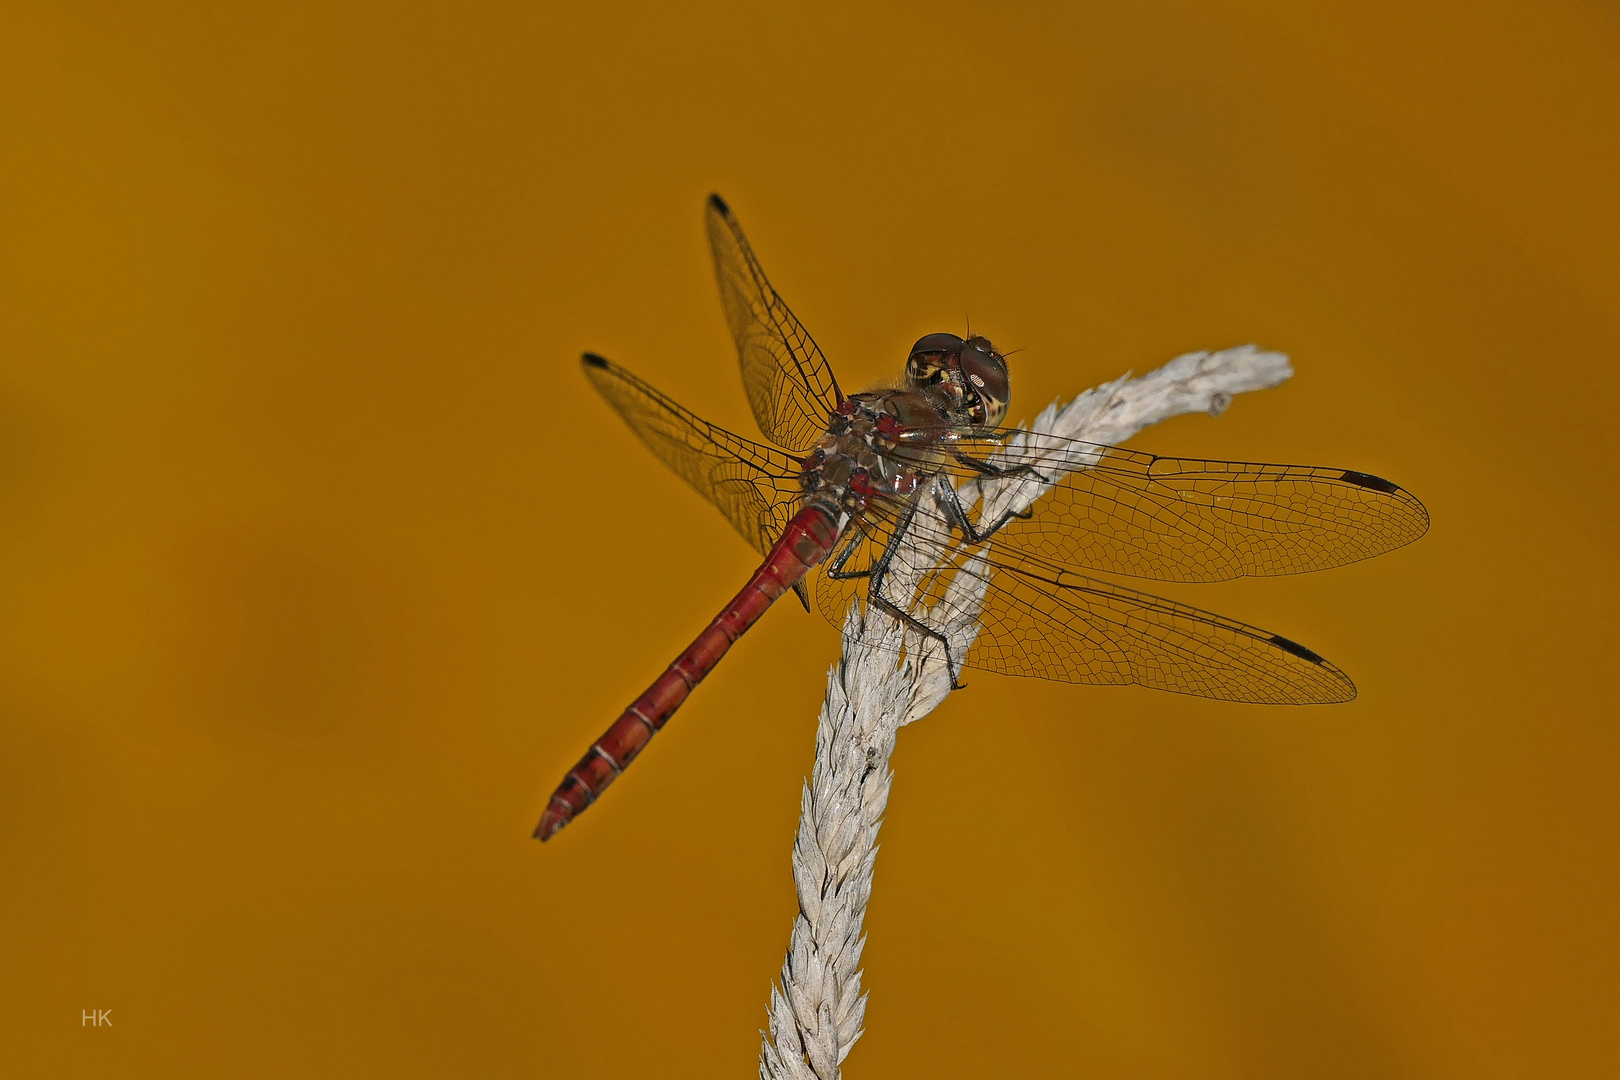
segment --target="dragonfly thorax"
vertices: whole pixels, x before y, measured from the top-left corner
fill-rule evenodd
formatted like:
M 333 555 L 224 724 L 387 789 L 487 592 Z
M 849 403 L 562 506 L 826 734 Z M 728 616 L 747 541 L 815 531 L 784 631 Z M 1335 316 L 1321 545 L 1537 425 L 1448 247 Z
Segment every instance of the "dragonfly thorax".
M 925 395 L 907 390 L 855 394 L 840 405 L 829 422 L 828 430 L 802 460 L 801 480 L 807 500 L 852 516 L 864 512 L 873 496 L 899 500 L 910 495 L 928 470 L 930 456 L 927 450 L 949 426 L 937 407 Z

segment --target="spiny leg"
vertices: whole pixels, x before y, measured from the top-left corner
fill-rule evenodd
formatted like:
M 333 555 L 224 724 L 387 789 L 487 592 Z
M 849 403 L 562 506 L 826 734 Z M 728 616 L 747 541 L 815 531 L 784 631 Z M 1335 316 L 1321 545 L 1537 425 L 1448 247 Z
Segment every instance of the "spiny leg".
M 872 570 L 845 571 L 844 568 L 860 543 L 866 536 L 860 529 L 852 529 L 842 548 L 827 565 L 826 576 L 834 580 L 850 580 L 871 576 Z
M 868 588 L 868 602 L 919 634 L 938 640 L 943 649 L 952 691 L 964 688 L 958 677 L 962 666 L 953 660 L 950 641 L 945 634 L 921 621 L 900 607 L 883 594 L 883 587 L 892 561 L 918 509 L 921 490 L 908 503 L 907 509 L 880 557 L 865 574 L 871 579 Z
M 973 525 L 949 477 L 938 473 L 937 478 L 944 514 L 951 523 L 961 530 L 968 543 L 977 544 L 987 541 L 1013 520 L 1027 520 L 1033 516 L 1032 509 L 1021 512 L 1007 511 L 988 529 L 979 529 Z
M 960 664 L 953 659 L 950 642 L 942 632 L 922 622 L 900 608 L 878 592 L 878 587 L 874 586 L 868 593 L 869 603 L 907 626 L 915 632 L 939 641 L 944 652 L 952 690 L 964 689 L 966 685 L 959 681 Z
M 985 476 L 1000 478 L 1023 475 L 1032 477 L 1044 483 L 1051 483 L 1051 480 L 1041 474 L 1033 465 L 1021 464 L 1007 468 L 1001 467 L 963 453 L 958 453 L 953 456 L 960 463 Z
M 936 475 L 944 494 L 945 512 L 963 532 L 970 543 L 983 543 L 1013 520 L 1029 520 L 1034 512 L 1028 508 L 1022 512 L 1008 511 L 988 529 L 977 529 L 970 521 L 949 478 L 942 473 Z M 1050 486 L 1055 480 L 1042 474 L 1033 465 L 1023 464 L 1010 467 L 1001 467 L 963 453 L 953 455 L 957 461 L 985 477 L 1000 479 L 1014 477 L 1031 478 Z

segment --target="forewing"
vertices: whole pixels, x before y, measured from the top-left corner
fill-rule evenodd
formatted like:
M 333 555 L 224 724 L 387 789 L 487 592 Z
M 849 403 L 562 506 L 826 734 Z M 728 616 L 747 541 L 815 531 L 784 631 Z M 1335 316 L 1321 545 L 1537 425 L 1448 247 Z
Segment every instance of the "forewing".
M 711 195 L 707 205 L 706 223 L 727 322 L 739 353 L 744 387 L 758 424 L 768 440 L 791 450 L 805 450 L 825 431 L 828 419 L 843 397 L 820 348 L 771 286 L 730 209 L 718 195 Z
M 1025 556 L 1056 565 L 1161 580 L 1196 582 L 1299 573 L 1348 564 L 1398 548 L 1420 537 L 1428 527 L 1428 514 L 1413 494 L 1382 478 L 1344 469 L 1165 457 L 1108 446 L 1019 433 L 1013 437 L 967 437 L 954 440 L 957 458 L 950 470 L 965 504 L 978 497 L 981 486 L 1004 490 L 974 517 L 985 528 L 1044 489 L 1027 519 L 1009 521 L 993 541 L 999 556 L 1015 565 Z M 987 467 L 1002 470 L 1003 479 L 986 479 Z
M 767 553 L 790 519 L 801 496 L 798 462 L 782 451 L 746 440 L 699 418 L 647 384 L 606 359 L 587 353 L 582 360 L 586 376 L 652 452 L 716 507 L 758 553 Z

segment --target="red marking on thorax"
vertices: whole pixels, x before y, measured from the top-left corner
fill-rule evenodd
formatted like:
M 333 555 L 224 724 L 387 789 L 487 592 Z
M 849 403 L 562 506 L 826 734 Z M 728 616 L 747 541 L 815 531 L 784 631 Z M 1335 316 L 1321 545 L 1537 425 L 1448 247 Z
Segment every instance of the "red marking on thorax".
M 853 474 L 850 478 L 847 485 L 849 489 L 856 497 L 859 508 L 864 509 L 873 494 L 873 488 L 868 474 L 862 470 Z

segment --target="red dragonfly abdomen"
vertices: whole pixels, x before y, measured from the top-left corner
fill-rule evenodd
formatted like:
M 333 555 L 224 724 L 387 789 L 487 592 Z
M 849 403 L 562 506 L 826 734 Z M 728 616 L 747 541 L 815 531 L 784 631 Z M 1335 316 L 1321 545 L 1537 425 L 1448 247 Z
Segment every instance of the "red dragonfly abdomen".
M 735 642 L 763 615 L 770 605 L 827 556 L 840 535 L 832 513 L 814 504 L 798 511 L 748 583 L 661 676 L 603 734 L 557 787 L 533 835 L 544 842 L 591 804 L 634 759 Z

